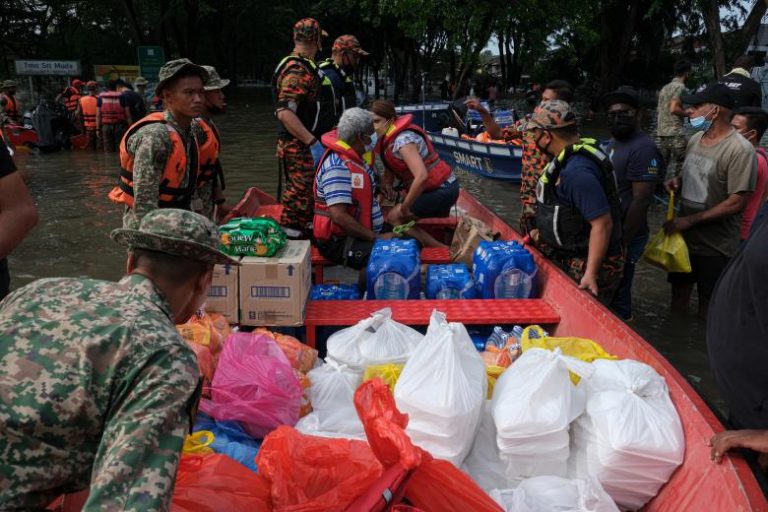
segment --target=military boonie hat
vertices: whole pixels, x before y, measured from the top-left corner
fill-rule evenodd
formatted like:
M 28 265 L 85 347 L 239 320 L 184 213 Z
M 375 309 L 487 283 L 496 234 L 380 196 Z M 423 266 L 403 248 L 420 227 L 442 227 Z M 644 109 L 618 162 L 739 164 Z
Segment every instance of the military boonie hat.
M 159 95 L 163 88 L 175 76 L 183 70 L 190 69 L 197 72 L 205 83 L 208 79 L 208 73 L 205 68 L 190 61 L 190 59 L 182 58 L 166 62 L 159 70 L 159 81 L 155 90 L 155 94 Z
M 353 35 L 342 35 L 335 40 L 331 50 L 342 51 L 352 51 L 357 53 L 363 56 L 367 56 L 370 54 L 363 50 L 357 38 Z
M 523 130 L 540 129 L 546 130 L 562 128 L 568 126 L 575 125 L 577 121 L 575 115 L 567 102 L 560 100 L 553 100 L 541 103 L 531 117 L 524 125 Z
M 209 75 L 209 79 L 204 85 L 205 90 L 209 91 L 221 89 L 225 87 L 230 83 L 230 79 L 222 79 L 219 75 L 215 68 L 211 66 L 204 65 L 203 67 L 205 68 Z
M 148 82 L 146 78 L 140 76 L 136 78 L 134 82 L 134 86 L 144 86 L 148 85 Z
M 303 18 L 295 23 L 293 27 L 293 39 L 297 41 L 307 41 L 309 42 L 317 40 L 319 34 L 327 38 L 328 33 L 320 28 L 320 25 L 318 21 L 312 18 Z
M 18 87 L 17 86 L 17 82 L 13 80 L 7 80 L 2 83 L 2 88 Z
M 132 249 L 142 249 L 159 252 L 212 264 L 224 264 L 241 265 L 238 261 L 231 258 L 218 250 L 220 239 L 218 228 L 212 221 L 201 215 L 190 211 L 178 209 L 158 209 L 152 211 L 144 216 L 137 230 L 129 229 L 117 229 L 111 232 L 111 238 L 120 245 Z

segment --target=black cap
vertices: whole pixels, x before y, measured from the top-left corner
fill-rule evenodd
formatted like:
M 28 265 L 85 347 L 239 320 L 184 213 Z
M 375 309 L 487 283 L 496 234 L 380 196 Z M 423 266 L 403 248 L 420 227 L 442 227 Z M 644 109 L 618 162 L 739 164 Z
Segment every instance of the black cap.
M 735 102 L 732 92 L 726 85 L 718 83 L 712 83 L 702 90 L 693 94 L 685 95 L 680 96 L 682 103 L 696 106 L 701 104 L 710 103 L 729 109 L 733 109 Z
M 612 105 L 619 103 L 628 105 L 634 108 L 639 108 L 639 100 L 636 92 L 634 88 L 627 86 L 622 86 L 614 91 L 605 94 L 602 98 L 602 103 L 605 109 L 607 109 Z

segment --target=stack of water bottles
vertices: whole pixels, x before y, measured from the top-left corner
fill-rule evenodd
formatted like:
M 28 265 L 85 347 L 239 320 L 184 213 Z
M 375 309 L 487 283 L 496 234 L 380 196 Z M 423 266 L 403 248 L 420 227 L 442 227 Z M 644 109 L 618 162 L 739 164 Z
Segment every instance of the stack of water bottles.
M 531 298 L 535 292 L 535 279 L 537 271 L 537 267 L 530 252 L 516 241 L 498 241 L 482 241 L 473 255 L 473 272 L 477 296 L 484 299 L 497 298 Z
M 356 284 L 349 284 L 342 283 L 338 284 L 322 284 L 312 285 L 310 300 L 360 300 L 360 293 Z
M 427 273 L 426 291 L 425 294 L 427 299 L 472 299 L 476 298 L 476 293 L 474 282 L 466 265 L 462 263 L 455 264 L 435 265 L 429 265 Z
M 366 270 L 366 279 L 367 299 L 373 300 L 396 299 L 420 299 L 421 281 L 420 248 L 414 239 L 390 239 L 388 240 L 377 240 L 372 250 Z

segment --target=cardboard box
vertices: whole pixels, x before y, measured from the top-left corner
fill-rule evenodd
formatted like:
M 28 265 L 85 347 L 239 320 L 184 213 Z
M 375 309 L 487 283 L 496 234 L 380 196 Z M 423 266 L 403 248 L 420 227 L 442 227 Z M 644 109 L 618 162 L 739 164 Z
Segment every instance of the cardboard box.
M 306 306 L 311 286 L 311 253 L 309 240 L 289 240 L 283 248 L 273 257 L 243 257 L 241 261 L 242 265 L 239 270 L 240 306 L 240 324 L 250 326 L 294 326 L 303 324 Z
M 472 258 L 474 253 L 481 241 L 493 241 L 493 234 L 490 228 L 480 220 L 464 215 L 458 222 L 450 247 L 449 252 L 452 261 L 457 263 L 462 262 L 466 264 L 468 268 L 472 268 Z
M 230 323 L 234 324 L 239 322 L 239 274 L 237 266 L 227 264 L 214 266 L 212 281 L 208 293 L 208 297 L 206 300 L 205 309 L 210 312 L 216 312 L 222 314 Z

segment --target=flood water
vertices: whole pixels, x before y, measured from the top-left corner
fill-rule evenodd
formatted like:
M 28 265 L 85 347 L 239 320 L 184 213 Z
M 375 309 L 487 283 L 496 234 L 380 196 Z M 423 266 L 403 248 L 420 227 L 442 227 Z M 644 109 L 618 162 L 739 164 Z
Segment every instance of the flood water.
M 109 231 L 121 226 L 121 209 L 110 202 L 105 196 L 115 183 L 118 169 L 118 154 L 93 153 L 86 151 L 65 151 L 43 155 L 20 150 L 15 159 L 19 168 L 28 174 L 28 185 L 39 207 L 40 223 L 10 257 L 12 288 L 17 288 L 33 280 L 46 277 L 79 276 L 117 280 L 124 270 L 125 252 L 109 240 Z M 708 364 L 705 339 L 705 323 L 694 316 L 671 315 L 669 311 L 669 289 L 664 272 L 641 262 L 637 268 L 634 287 L 634 328 L 670 361 L 715 408 L 723 408 L 713 383 Z M 230 101 L 228 112 L 216 119 L 223 140 L 222 159 L 227 182 L 226 194 L 230 202 L 239 198 L 248 187 L 256 186 L 273 193 L 277 190 L 277 167 L 275 157 L 275 123 L 268 91 L 256 90 L 241 93 Z M 517 184 L 495 182 L 471 175 L 461 175 L 462 185 L 512 226 L 517 226 L 520 208 Z M 650 224 L 652 232 L 663 223 L 664 209 L 657 205 L 652 207 Z M 586 125 L 585 134 L 590 135 L 597 128 Z

